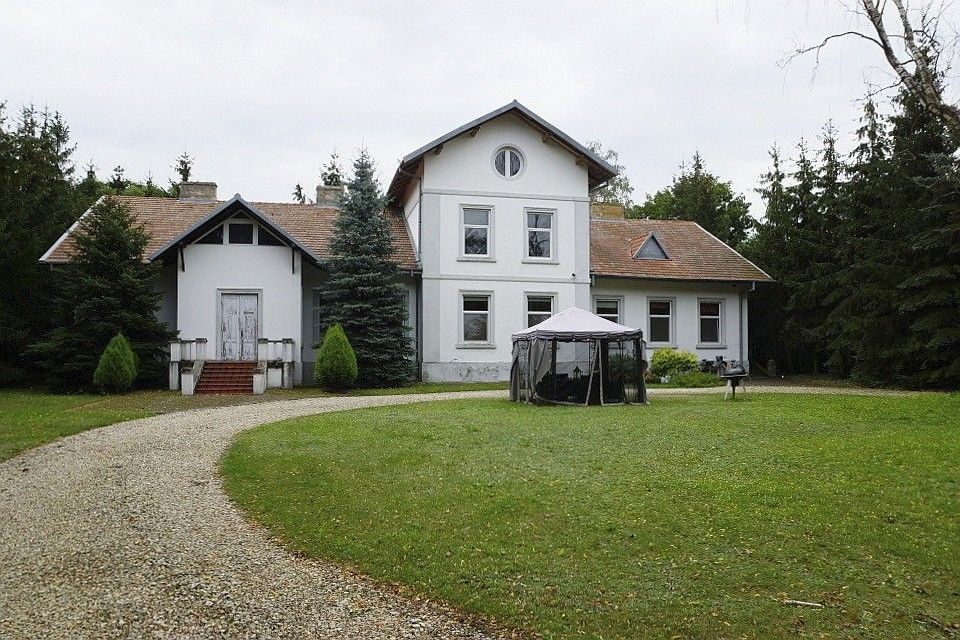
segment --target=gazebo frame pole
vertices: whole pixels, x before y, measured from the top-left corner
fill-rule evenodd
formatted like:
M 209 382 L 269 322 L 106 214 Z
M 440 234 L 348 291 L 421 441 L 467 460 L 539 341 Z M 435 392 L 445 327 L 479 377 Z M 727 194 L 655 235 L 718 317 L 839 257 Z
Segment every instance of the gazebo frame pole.
M 555 402 L 558 400 L 557 395 L 557 377 L 556 373 L 557 363 L 557 340 L 555 338 L 551 340 L 551 375 L 553 383 L 553 401 Z

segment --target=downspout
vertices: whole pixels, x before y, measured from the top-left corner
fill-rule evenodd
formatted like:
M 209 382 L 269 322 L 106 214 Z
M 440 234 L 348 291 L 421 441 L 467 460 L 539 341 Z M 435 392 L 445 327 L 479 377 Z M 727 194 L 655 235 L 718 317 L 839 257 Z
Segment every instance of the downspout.
M 419 274 L 413 270 L 409 270 L 409 275 L 416 279 L 415 296 L 415 331 L 416 351 L 415 355 L 416 359 L 417 380 L 422 381 L 423 362 L 422 301 L 422 274 Z
M 744 320 L 743 313 L 745 296 L 750 293 L 756 290 L 756 282 L 752 280 L 751 286 L 748 290 L 739 292 L 738 301 L 739 305 L 738 310 L 738 315 L 739 321 L 738 325 L 739 341 L 739 359 L 740 365 L 746 369 L 750 368 L 748 364 L 745 365 L 745 361 L 744 357 L 745 353 L 744 336 L 743 337 Z

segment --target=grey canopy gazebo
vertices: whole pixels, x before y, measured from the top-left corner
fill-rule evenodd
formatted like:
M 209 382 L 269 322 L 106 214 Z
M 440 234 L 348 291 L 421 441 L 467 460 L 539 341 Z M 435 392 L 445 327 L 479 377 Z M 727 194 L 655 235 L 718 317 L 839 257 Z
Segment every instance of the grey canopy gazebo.
M 511 370 L 511 400 L 522 402 L 581 405 L 647 403 L 644 375 L 646 364 L 642 331 L 613 322 L 576 307 L 571 307 L 530 328 L 513 334 L 513 358 Z

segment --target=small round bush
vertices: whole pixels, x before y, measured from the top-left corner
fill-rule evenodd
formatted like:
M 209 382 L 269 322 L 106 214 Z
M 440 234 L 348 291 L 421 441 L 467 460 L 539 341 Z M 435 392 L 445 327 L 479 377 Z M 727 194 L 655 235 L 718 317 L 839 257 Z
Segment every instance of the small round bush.
M 128 341 L 121 333 L 113 337 L 104 350 L 100 358 L 93 377 L 93 383 L 102 393 L 122 393 L 129 390 L 137 374 L 136 357 Z
M 315 380 L 321 387 L 332 390 L 341 390 L 349 388 L 355 384 L 358 374 L 357 363 L 355 353 L 341 325 L 337 324 L 327 330 L 321 345 L 318 351 L 314 367 Z
M 650 363 L 650 370 L 652 374 L 658 378 L 669 377 L 689 372 L 696 370 L 698 365 L 697 356 L 691 352 L 671 349 L 669 348 L 661 348 L 654 351 Z

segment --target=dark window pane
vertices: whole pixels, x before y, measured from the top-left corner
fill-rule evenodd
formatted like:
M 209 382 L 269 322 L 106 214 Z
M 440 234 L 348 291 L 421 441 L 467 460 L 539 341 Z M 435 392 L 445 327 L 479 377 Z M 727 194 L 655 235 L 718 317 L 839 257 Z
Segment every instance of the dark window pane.
M 552 313 L 552 297 L 529 297 L 527 300 L 528 312 L 539 312 Z
M 551 248 L 550 244 L 551 236 L 550 232 L 546 231 L 529 231 L 528 257 L 551 257 Z
M 488 230 L 485 228 L 470 227 L 464 229 L 464 255 L 488 255 L 487 240 Z
M 700 316 L 720 316 L 720 302 L 700 302 Z
M 283 242 L 264 227 L 260 226 L 258 232 L 258 244 L 264 246 L 285 246 Z
M 552 214 L 548 213 L 527 213 L 528 221 L 528 227 L 532 229 L 550 229 L 552 226 Z
M 670 322 L 669 318 L 657 317 L 650 317 L 650 330 L 649 341 L 654 342 L 670 342 Z
M 489 307 L 489 298 L 486 296 L 465 296 L 463 299 L 463 307 L 464 311 L 488 311 Z
M 701 318 L 700 323 L 700 342 L 707 343 L 717 343 L 720 341 L 719 330 L 719 319 L 715 318 Z
M 668 301 L 649 301 L 649 314 L 652 316 L 658 315 L 669 316 L 671 312 L 670 305 L 672 304 Z
M 515 176 L 520 170 L 521 164 L 521 160 L 519 154 L 515 151 L 510 151 L 510 176 Z
M 198 240 L 196 244 L 223 244 L 223 226 L 218 226 L 218 227 Z
M 619 301 L 615 300 L 596 300 L 596 314 L 601 316 L 606 315 L 619 316 Z
M 550 317 L 550 314 L 530 313 L 529 312 L 527 320 L 527 326 L 531 327 L 542 322 Z
M 496 154 L 495 161 L 495 167 L 498 173 L 502 175 L 506 176 L 506 160 L 505 158 L 506 154 L 506 150 L 501 150 Z
M 489 217 L 489 211 L 481 209 L 465 209 L 463 211 L 463 220 L 465 225 L 488 225 Z
M 253 225 L 248 223 L 231 223 L 229 226 L 229 242 L 232 244 L 253 244 Z
M 464 333 L 463 337 L 464 341 L 488 341 L 488 318 L 487 314 L 464 313 L 463 318 L 463 323 Z

